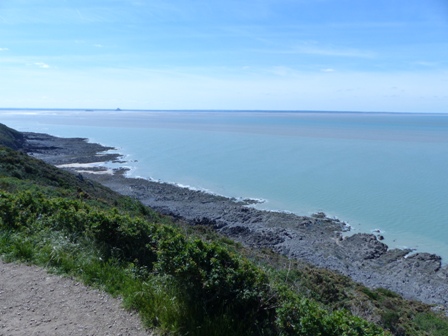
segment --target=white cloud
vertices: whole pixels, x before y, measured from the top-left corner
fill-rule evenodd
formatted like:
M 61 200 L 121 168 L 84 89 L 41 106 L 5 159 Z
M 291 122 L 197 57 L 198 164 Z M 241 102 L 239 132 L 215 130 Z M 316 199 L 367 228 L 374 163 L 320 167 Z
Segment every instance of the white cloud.
M 439 64 L 435 62 L 421 61 L 417 61 L 412 63 L 414 65 L 425 67 L 431 67 L 438 66 Z
M 368 50 L 365 50 L 350 48 L 327 46 L 321 46 L 317 43 L 304 43 L 298 45 L 287 48 L 282 49 L 254 50 L 254 51 L 266 53 L 277 54 L 305 55 L 327 56 L 332 57 L 360 58 L 371 59 L 377 57 L 376 53 Z
M 39 68 L 46 69 L 50 68 L 51 67 L 47 64 L 42 62 L 37 62 L 33 64 L 39 67 Z
M 345 48 L 322 47 L 318 46 L 301 46 L 292 51 L 293 53 L 304 54 L 319 55 L 324 56 L 345 57 L 362 58 L 372 58 L 376 56 L 373 52 L 355 49 Z
M 78 16 L 81 20 L 82 21 L 84 21 L 84 17 L 83 16 L 79 10 L 80 9 L 76 9 L 76 12 Z
M 332 68 L 325 68 L 320 70 L 323 72 L 330 73 L 332 72 L 334 72 L 336 71 Z
M 94 44 L 94 47 L 98 48 L 102 48 L 104 46 L 101 44 Z
M 274 66 L 269 72 L 275 75 L 283 77 L 290 76 L 294 75 L 296 72 L 297 71 L 293 69 L 285 66 Z
M 9 51 L 9 48 L 0 48 L 0 52 L 3 51 Z

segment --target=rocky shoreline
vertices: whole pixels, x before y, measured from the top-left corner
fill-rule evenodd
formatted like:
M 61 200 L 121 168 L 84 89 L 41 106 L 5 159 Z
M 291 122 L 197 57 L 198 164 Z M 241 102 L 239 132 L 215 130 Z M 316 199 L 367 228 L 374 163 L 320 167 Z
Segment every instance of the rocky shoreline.
M 38 133 L 23 133 L 25 139 L 23 148 L 28 154 L 57 166 L 65 165 L 66 169 L 99 182 L 117 192 L 136 198 L 145 204 L 165 214 L 184 219 L 193 225 L 201 224 L 211 226 L 219 232 L 250 247 L 259 248 L 269 248 L 288 257 L 305 261 L 317 266 L 337 271 L 369 287 L 383 287 L 401 294 L 406 298 L 436 305 L 448 312 L 448 266 L 442 266 L 440 256 L 427 253 L 414 253 L 410 250 L 391 249 L 380 241 L 381 237 L 374 234 L 356 234 L 345 237 L 341 234 L 349 228 L 346 224 L 337 219 L 329 218 L 322 213 L 318 213 L 311 216 L 299 216 L 294 214 L 259 210 L 249 206 L 254 202 L 250 200 L 237 200 L 180 187 L 175 185 L 136 178 L 128 178 L 123 175 L 125 170 L 119 168 L 110 174 L 99 174 L 104 168 L 77 169 L 76 166 L 66 166 L 75 163 L 120 162 L 120 154 L 103 153 L 113 148 L 90 143 L 81 138 L 60 138 Z

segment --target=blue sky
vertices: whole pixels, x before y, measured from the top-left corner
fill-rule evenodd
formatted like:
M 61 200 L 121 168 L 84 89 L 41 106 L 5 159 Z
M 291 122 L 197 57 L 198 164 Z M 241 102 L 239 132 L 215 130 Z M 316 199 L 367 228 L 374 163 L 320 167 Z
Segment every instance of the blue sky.
M 247 0 L 243 1 L 185 0 L 0 0 L 0 107 L 78 108 L 167 109 L 242 109 L 448 112 L 448 0 Z

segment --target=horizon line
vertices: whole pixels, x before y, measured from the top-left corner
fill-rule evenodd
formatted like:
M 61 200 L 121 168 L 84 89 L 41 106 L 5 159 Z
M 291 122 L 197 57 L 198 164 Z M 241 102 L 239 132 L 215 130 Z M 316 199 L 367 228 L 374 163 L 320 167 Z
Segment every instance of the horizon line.
M 448 114 L 448 112 L 424 112 L 394 111 L 378 111 L 368 110 L 364 111 L 354 110 L 318 110 L 296 109 L 281 109 L 277 110 L 267 109 L 195 109 L 142 109 L 102 108 L 43 108 L 13 107 L 0 107 L 0 111 L 14 110 L 21 111 L 65 111 L 104 112 L 108 111 L 113 112 L 263 112 L 278 112 L 301 113 L 335 113 L 372 114 L 376 113 L 381 114 Z

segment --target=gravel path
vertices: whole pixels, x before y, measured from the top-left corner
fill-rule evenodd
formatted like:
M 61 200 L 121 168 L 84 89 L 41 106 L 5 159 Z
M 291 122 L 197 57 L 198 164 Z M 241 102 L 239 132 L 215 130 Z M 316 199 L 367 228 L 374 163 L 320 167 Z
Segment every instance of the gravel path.
M 5 263 L 0 260 L 0 336 L 31 335 L 61 336 L 74 335 L 128 335 L 145 336 L 154 334 L 144 330 L 138 316 L 124 310 L 119 299 L 113 298 L 101 291 L 89 288 L 68 278 L 48 274 L 45 270 L 37 267 L 11 263 Z

